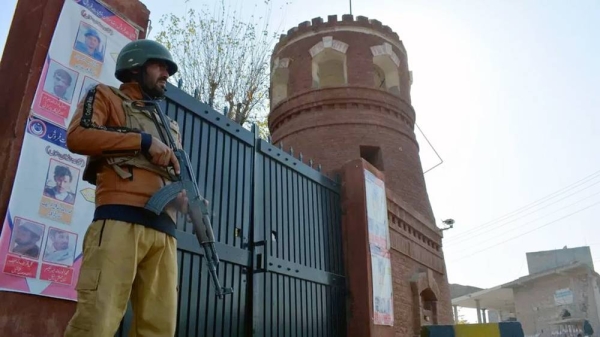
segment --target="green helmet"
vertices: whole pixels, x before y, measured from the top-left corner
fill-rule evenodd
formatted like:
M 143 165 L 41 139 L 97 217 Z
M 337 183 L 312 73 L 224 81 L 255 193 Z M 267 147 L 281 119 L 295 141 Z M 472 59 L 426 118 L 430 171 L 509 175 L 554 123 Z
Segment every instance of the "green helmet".
M 153 59 L 162 60 L 167 63 L 169 75 L 171 76 L 177 72 L 178 68 L 177 64 L 174 62 L 170 53 L 163 45 L 155 41 L 146 39 L 141 39 L 130 42 L 124 46 L 117 57 L 115 75 L 116 78 L 123 82 L 125 81 L 123 75 L 125 71 L 144 65 L 149 60 Z

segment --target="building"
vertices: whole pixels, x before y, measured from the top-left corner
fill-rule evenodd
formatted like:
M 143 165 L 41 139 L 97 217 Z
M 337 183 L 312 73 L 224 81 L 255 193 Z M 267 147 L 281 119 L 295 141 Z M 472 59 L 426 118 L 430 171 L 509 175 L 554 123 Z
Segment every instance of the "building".
M 399 36 L 381 22 L 361 16 L 343 15 L 340 21 L 335 14 L 325 20 L 317 18 L 302 23 L 282 35 L 272 54 L 269 127 L 273 143 L 302 154 L 304 158 L 320 164 L 325 172 L 334 174 L 347 163 L 361 158 L 385 177 L 393 282 L 394 318 L 393 334 L 400 336 L 417 336 L 422 325 L 453 323 L 449 289 L 442 246 L 442 233 L 436 226 L 426 187 L 414 130 L 416 114 L 411 104 L 410 91 L 412 76 L 408 66 L 407 52 Z
M 500 321 L 517 320 L 521 323 L 526 336 L 552 336 L 563 333 L 559 336 L 576 336 L 580 333 L 584 336 L 590 327 L 595 331 L 600 332 L 600 275 L 595 272 L 589 247 L 574 248 L 527 253 L 527 259 L 529 274 L 513 281 L 488 289 L 481 290 L 455 297 L 451 300 L 454 306 L 476 308 L 480 322 L 491 321 Z

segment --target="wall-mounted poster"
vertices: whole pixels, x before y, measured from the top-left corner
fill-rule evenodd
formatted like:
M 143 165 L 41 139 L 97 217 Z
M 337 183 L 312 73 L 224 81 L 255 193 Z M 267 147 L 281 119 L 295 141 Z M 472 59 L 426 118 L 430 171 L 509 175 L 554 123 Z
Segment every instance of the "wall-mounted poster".
M 384 182 L 369 171 L 365 169 L 365 182 L 368 224 L 369 242 L 371 256 L 374 320 L 374 324 L 379 325 L 386 325 L 393 326 L 394 322 L 393 303 L 392 273 L 390 255 L 390 247 L 388 227 L 387 199 Z
M 117 86 L 121 83 L 114 77 L 116 57 L 123 46 L 129 42 L 138 38 L 139 30 L 94 0 L 66 0 L 61 11 L 32 104 L 12 192 L 0 239 L 0 290 L 26 293 L 72 300 L 76 300 L 75 286 L 81 262 L 83 237 L 92 219 L 94 208 L 94 187 L 81 179 L 88 158 L 69 152 L 66 147 L 66 128 L 78 104 L 90 88 L 99 83 Z

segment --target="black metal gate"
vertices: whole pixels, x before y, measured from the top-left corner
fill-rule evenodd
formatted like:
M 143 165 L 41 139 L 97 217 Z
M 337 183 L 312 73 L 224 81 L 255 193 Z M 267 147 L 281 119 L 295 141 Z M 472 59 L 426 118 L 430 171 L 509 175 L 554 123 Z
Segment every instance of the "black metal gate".
M 251 132 L 170 84 L 163 110 L 179 123 L 183 137 L 183 145 L 195 168 L 200 190 L 210 202 L 217 251 L 221 261 L 218 272 L 221 284 L 235 289 L 233 294 L 221 299 L 216 298 L 213 286 L 204 265 L 202 251 L 190 226 L 181 219 L 178 224 L 179 302 L 177 336 L 185 337 L 202 336 L 320 336 L 345 337 L 345 283 L 341 239 L 339 184 L 282 150 L 259 138 L 257 131 Z M 129 309 L 116 336 L 127 336 L 131 318 Z

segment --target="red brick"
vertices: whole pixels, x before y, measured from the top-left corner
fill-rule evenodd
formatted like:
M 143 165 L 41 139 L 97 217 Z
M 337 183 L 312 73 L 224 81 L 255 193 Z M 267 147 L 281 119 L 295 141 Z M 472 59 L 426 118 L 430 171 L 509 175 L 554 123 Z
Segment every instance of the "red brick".
M 343 219 L 345 252 L 352 257 L 352 263 L 347 261 L 350 297 L 349 336 L 412 336 L 417 334 L 422 320 L 418 295 L 411 287 L 411 279 L 423 275 L 429 275 L 426 282 L 420 282 L 419 287 L 433 287 L 437 294 L 438 324 L 453 324 L 449 287 L 442 248 L 442 234 L 436 226 L 428 196 L 419 155 L 419 147 L 414 133 L 415 111 L 411 105 L 409 72 L 405 49 L 397 35 L 379 23 L 365 20 L 340 22 L 312 21 L 317 25 L 297 27 L 281 38 L 273 53 L 272 60 L 290 58 L 287 97 L 270 108 L 269 123 L 273 144 L 282 142 L 285 149 L 293 147 L 294 151 L 322 166 L 324 172 L 341 172 L 345 179 L 361 176 L 352 170 L 353 165 L 360 156 L 360 145 L 379 146 L 383 157 L 383 174 L 387 189 L 393 279 L 395 326 L 390 328 L 369 325 L 370 277 L 369 263 L 355 254 L 361 254 L 351 247 L 363 246 L 365 238 L 352 237 L 364 224 L 364 210 L 353 209 L 361 203 L 360 188 L 352 181 L 343 181 Z M 325 35 L 349 45 L 346 54 L 348 84 L 342 87 L 312 89 L 312 61 L 309 49 L 322 40 Z M 395 95 L 375 87 L 373 81 L 373 57 L 370 47 L 383 44 L 387 40 L 377 34 L 383 35 L 393 42 L 393 50 L 399 59 L 400 93 Z M 333 31 L 323 31 L 334 26 L 339 29 Z M 365 33 L 364 28 L 371 29 L 374 34 Z
M 327 171 L 335 170 L 349 160 L 360 157 L 359 145 L 380 146 L 384 157 L 384 167 L 389 187 L 396 191 L 412 206 L 433 222 L 434 218 L 428 198 L 417 144 L 414 133 L 415 113 L 410 103 L 410 89 L 407 60 L 403 50 L 392 48 L 400 60 L 400 96 L 375 88 L 373 84 L 373 58 L 370 48 L 387 42 L 381 37 L 358 32 L 337 31 L 312 36 L 299 40 L 289 45 L 277 45 L 281 48 L 274 51 L 273 58 L 290 58 L 288 90 L 287 98 L 273 106 L 269 118 L 269 125 L 274 143 L 283 142 L 284 146 L 293 146 L 295 152 L 302 152 L 305 157 L 311 157 Z M 312 60 L 309 49 L 322 40 L 323 36 L 330 36 L 349 45 L 346 53 L 348 86 L 316 90 L 312 90 Z M 294 36 L 300 35 L 295 31 Z

